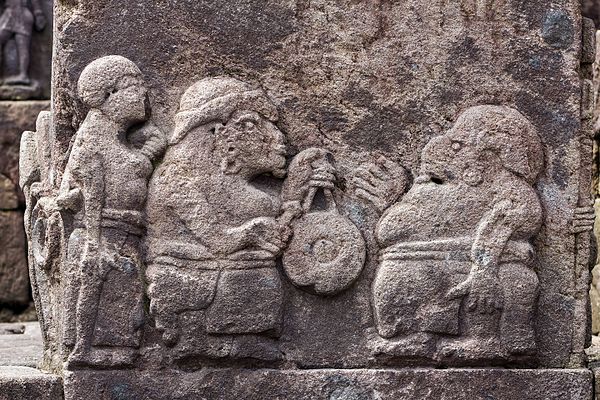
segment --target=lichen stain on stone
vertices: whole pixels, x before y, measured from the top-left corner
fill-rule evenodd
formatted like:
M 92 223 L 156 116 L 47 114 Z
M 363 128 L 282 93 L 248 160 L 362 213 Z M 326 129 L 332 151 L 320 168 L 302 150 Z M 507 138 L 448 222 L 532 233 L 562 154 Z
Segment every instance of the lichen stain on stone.
M 118 400 L 133 400 L 134 398 L 135 397 L 131 395 L 130 389 L 128 384 L 122 383 L 117 383 L 112 387 L 111 392 L 111 399 Z
M 574 26 L 573 22 L 567 13 L 561 10 L 549 10 L 544 17 L 542 25 L 542 37 L 546 43 L 552 47 L 559 49 L 566 49 L 574 42 Z

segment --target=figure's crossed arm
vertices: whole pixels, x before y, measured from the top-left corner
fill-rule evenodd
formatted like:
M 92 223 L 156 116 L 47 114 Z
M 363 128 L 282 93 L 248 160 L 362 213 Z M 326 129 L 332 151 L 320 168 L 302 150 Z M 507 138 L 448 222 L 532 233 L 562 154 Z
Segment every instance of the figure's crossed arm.
M 502 308 L 502 298 L 497 276 L 499 264 L 504 250 L 508 242 L 517 231 L 530 224 L 533 231 L 541 219 L 541 207 L 535 194 L 528 196 L 518 190 L 511 190 L 500 194 L 501 199 L 493 206 L 492 210 L 483 217 L 477 228 L 471 250 L 472 268 L 467 279 L 449 291 L 448 299 L 456 299 L 470 294 L 468 306 L 470 310 L 477 310 L 482 313 L 492 313 L 496 309 Z

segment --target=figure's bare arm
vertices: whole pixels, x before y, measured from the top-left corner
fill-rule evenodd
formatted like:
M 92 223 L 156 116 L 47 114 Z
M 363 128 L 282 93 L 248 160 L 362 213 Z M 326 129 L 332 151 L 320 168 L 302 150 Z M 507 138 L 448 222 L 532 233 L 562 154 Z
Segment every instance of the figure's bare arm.
M 86 158 L 86 166 L 77 170 L 82 187 L 81 188 L 85 212 L 84 218 L 86 227 L 89 244 L 95 247 L 101 242 L 101 224 L 102 212 L 104 205 L 105 190 L 104 183 L 104 170 L 101 155 L 95 153 Z
M 497 201 L 490 212 L 483 217 L 477 228 L 471 251 L 472 268 L 468 278 L 449 292 L 449 298 L 457 298 L 470 294 L 471 300 L 468 306 L 472 309 L 478 308 L 482 312 L 491 312 L 495 308 L 501 308 L 498 284 L 497 271 L 506 244 L 517 231 L 529 231 L 533 234 L 541 222 L 541 206 L 536 194 L 531 187 L 524 186 L 509 189 L 499 193 Z
M 244 249 L 252 247 L 264 249 L 275 254 L 279 253 L 284 244 L 281 238 L 283 227 L 273 218 L 266 217 L 252 218 L 238 226 L 223 224 L 223 216 L 218 217 L 218 212 L 205 201 L 193 207 L 194 213 L 184 220 L 192 221 L 196 223 L 186 223 L 196 236 L 215 254 L 228 255 Z
M 72 178 L 71 173 L 67 167 L 65 172 L 60 186 L 59 191 L 57 198 L 57 206 L 64 210 L 79 211 L 81 204 L 80 200 L 82 194 L 81 189 L 76 186 L 73 182 Z
M 193 178 L 184 182 L 183 186 L 171 177 L 185 175 L 184 171 L 175 168 L 159 178 L 163 180 L 165 187 L 169 188 L 169 194 L 166 198 L 166 206 L 171 209 L 173 214 L 188 231 L 214 255 L 228 255 L 249 247 L 253 245 L 253 240 L 257 235 L 261 225 L 252 219 L 236 227 L 230 222 L 231 218 L 225 214 L 220 205 L 211 203 L 207 198 L 205 191 L 215 190 L 206 185 L 203 177 Z M 181 194 L 196 193 L 193 197 Z
M 47 22 L 42 6 L 41 0 L 31 0 L 31 3 L 33 11 L 35 22 L 35 26 L 38 31 L 42 31 L 46 26 Z
M 471 249 L 471 258 L 478 271 L 484 272 L 489 271 L 494 272 L 499 263 L 506 244 L 517 230 L 535 232 L 541 224 L 542 212 L 538 197 L 533 189 L 527 185 L 521 187 L 517 186 L 500 193 L 498 199 L 491 212 L 482 218 L 476 231 L 474 242 Z
M 505 199 L 495 204 L 490 214 L 486 215 L 480 223 L 477 229 L 474 242 L 471 249 L 471 260 L 478 273 L 484 273 L 489 272 L 494 273 L 500 259 L 503 250 L 506 244 L 519 224 L 519 221 L 525 213 L 526 206 L 522 204 L 515 204 L 512 199 Z

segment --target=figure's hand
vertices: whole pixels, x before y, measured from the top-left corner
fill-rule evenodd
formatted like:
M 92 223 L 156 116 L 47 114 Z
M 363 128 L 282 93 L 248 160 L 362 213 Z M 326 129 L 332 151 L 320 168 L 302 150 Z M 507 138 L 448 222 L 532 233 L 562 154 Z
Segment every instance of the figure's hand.
M 472 272 L 467 279 L 450 290 L 447 295 L 448 300 L 453 300 L 468 296 L 467 301 L 467 310 L 470 312 L 476 312 L 482 314 L 493 314 L 503 308 L 503 296 L 502 289 L 499 283 L 496 275 L 489 272 Z
M 299 153 L 292 161 L 288 169 L 288 176 L 284 184 L 282 195 L 283 202 L 298 202 L 303 204 L 310 188 L 315 188 L 334 189 L 334 183 L 336 180 L 336 171 L 333 162 L 333 156 L 327 150 L 316 148 L 310 148 Z
M 33 182 L 30 187 L 30 191 L 31 195 L 35 198 L 37 198 L 41 197 L 45 190 L 43 183 L 39 182 Z
M 384 157 L 380 157 L 376 162 L 363 164 L 356 170 L 354 175 L 351 179 L 351 190 L 356 197 L 370 203 L 381 213 L 396 201 L 402 194 L 406 192 L 408 184 L 408 178 L 406 170 L 398 164 Z
M 47 22 L 46 18 L 42 12 L 36 12 L 35 15 L 35 26 L 36 30 L 40 31 L 44 30 L 47 24 Z
M 151 161 L 153 161 L 162 156 L 167 146 L 167 139 L 163 132 L 153 123 L 149 121 L 136 132 L 130 136 L 133 144 L 139 146 L 142 153 Z
M 82 202 L 82 196 L 81 189 L 77 188 L 76 189 L 72 189 L 66 192 L 61 193 L 57 196 L 56 201 L 57 207 L 61 210 L 73 210 L 75 211 L 80 209 L 80 205 Z
M 582 233 L 584 232 L 593 231 L 594 227 L 595 219 L 595 210 L 592 202 L 589 207 L 579 207 L 574 210 L 573 220 L 573 224 L 572 229 L 574 234 Z
M 243 229 L 245 232 L 250 243 L 258 247 L 276 255 L 281 253 L 285 246 L 291 235 L 291 231 L 289 227 L 272 218 L 266 217 L 261 217 L 259 218 L 255 218 L 243 225 Z

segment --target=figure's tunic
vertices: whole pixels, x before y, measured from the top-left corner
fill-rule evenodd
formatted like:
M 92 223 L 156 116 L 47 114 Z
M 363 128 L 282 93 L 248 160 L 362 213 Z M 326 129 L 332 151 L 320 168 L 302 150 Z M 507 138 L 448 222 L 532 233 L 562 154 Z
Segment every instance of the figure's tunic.
M 5 4 L 5 8 L 0 18 L 0 30 L 9 31 L 18 34 L 30 36 L 33 28 L 34 18 L 29 6 L 29 0 L 6 0 Z

